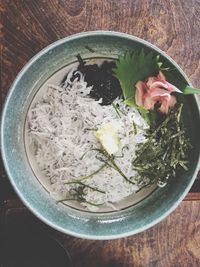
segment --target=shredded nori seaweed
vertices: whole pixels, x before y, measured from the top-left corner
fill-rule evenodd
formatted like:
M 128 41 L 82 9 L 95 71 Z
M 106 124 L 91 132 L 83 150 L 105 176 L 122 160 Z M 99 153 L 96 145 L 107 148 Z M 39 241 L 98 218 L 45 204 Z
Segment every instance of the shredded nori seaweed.
M 174 178 L 176 175 L 178 170 L 182 168 L 187 172 L 189 163 L 188 153 L 191 148 L 190 140 L 188 138 L 183 124 L 182 117 L 182 112 L 183 104 L 177 104 L 175 108 L 171 110 L 163 121 L 148 137 L 147 141 L 139 146 L 136 153 L 136 157 L 133 162 L 133 169 L 137 171 L 138 173 L 137 181 L 140 185 L 144 186 L 146 182 L 150 184 L 158 183 L 161 187 L 167 184 L 168 180 Z

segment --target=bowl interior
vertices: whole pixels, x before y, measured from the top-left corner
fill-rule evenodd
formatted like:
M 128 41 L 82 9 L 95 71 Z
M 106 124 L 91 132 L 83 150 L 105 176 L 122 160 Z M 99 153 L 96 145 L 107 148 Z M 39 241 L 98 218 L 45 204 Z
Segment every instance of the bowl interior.
M 200 144 L 198 141 L 200 134 L 200 123 L 198 103 L 194 96 L 187 96 L 184 100 L 184 120 L 188 135 L 190 137 L 193 147 L 190 157 L 189 171 L 180 171 L 175 179 L 165 187 L 156 190 L 142 201 L 126 209 L 112 213 L 96 213 L 85 212 L 61 205 L 58 205 L 49 195 L 39 183 L 35 177 L 27 158 L 24 140 L 24 130 L 27 111 L 34 97 L 39 89 L 53 74 L 67 65 L 76 61 L 76 57 L 78 53 L 84 58 L 92 58 L 96 57 L 111 58 L 115 58 L 129 50 L 130 51 L 143 48 L 146 51 L 153 51 L 157 54 L 160 54 L 165 66 L 173 68 L 173 75 L 168 79 L 176 85 L 185 84 L 189 82 L 185 75 L 178 65 L 161 51 L 150 44 L 134 37 L 124 34 L 105 32 L 95 32 L 76 35 L 63 39 L 51 45 L 43 50 L 38 54 L 25 66 L 16 79 L 11 88 L 3 112 L 1 133 L 2 153 L 5 166 L 10 179 L 15 189 L 21 198 L 34 214 L 51 226 L 65 233 L 80 237 L 95 239 L 110 239 L 125 236 L 139 232 L 153 225 L 162 219 L 174 209 L 186 194 L 190 188 L 197 174 L 200 148 Z

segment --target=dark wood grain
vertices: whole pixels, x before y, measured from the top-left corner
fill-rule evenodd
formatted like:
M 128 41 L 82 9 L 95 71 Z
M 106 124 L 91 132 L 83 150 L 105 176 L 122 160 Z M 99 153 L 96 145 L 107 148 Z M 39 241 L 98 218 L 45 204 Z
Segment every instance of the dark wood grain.
M 170 215 L 163 221 L 152 228 L 144 232 L 131 237 L 109 241 L 95 241 L 80 239 L 64 235 L 44 225 L 38 224 L 38 232 L 42 228 L 61 243 L 69 252 L 73 260 L 74 267 L 199 267 L 200 265 L 200 208 L 200 201 L 191 201 L 189 202 L 184 202 L 177 208 L 175 212 Z M 23 206 L 21 202 L 9 200 L 5 202 L 4 214 L 0 212 L 0 228 L 1 226 L 1 216 L 5 218 L 9 217 L 19 220 L 18 216 L 26 217 L 30 216 L 30 221 L 35 220 L 28 210 Z
M 65 238 L 65 246 L 67 247 L 71 254 L 76 267 L 92 266 L 93 267 L 129 267 L 169 267 L 196 267 L 200 266 L 200 248 L 199 244 L 200 236 L 200 215 L 198 210 L 200 207 L 200 202 L 184 202 L 176 211 L 173 215 L 171 215 L 163 222 L 153 228 L 132 237 L 110 241 L 88 241 L 72 238 Z
M 74 1 L 58 0 L 3 0 L 1 6 L 3 30 L 2 31 L 3 38 L 2 59 L 2 79 L 3 97 L 5 97 L 8 88 L 21 68 L 31 57 L 48 44 L 61 38 L 77 32 L 102 29 L 103 30 L 112 30 L 126 32 L 145 39 L 156 45 L 176 60 L 178 64 L 182 67 L 193 83 L 194 86 L 200 86 L 199 82 L 200 64 L 199 66 L 200 24 L 199 16 L 200 10 L 200 2 L 196 0 L 178 1 L 167 0 L 159 1 L 123 0 L 119 1 L 111 0 L 104 1 L 100 0 L 78 0 Z
M 1 79 L 1 106 L 9 88 L 17 74 L 30 58 L 47 45 L 61 38 L 77 32 L 93 30 L 111 30 L 125 32 L 142 38 L 155 44 L 173 58 L 183 69 L 195 87 L 200 87 L 200 0 L 194 0 L 75 0 L 0 0 L 1 19 L 0 23 Z M 152 267 L 200 267 L 200 201 L 185 201 L 169 217 L 155 227 L 133 237 L 112 241 L 87 241 L 65 236 L 55 232 L 69 250 L 73 258 L 74 266 L 81 267 L 122 267 Z M 0 201 L 4 199 L 15 199 L 6 204 L 8 209 L 10 205 L 22 206 L 17 201 L 2 167 L 0 185 Z M 200 176 L 186 199 L 192 200 L 200 199 Z

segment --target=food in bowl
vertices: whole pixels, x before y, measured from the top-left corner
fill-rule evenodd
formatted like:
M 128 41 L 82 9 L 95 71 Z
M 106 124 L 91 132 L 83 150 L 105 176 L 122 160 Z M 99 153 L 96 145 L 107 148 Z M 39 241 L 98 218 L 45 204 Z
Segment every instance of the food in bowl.
M 163 219 L 174 210 L 190 189 L 197 175 L 199 168 L 199 160 L 200 146 L 199 142 L 200 128 L 199 104 L 197 98 L 191 95 L 187 96 L 181 93 L 173 93 L 177 102 L 175 106 L 167 105 L 162 106 L 166 111 L 169 106 L 169 111 L 166 115 L 158 111 L 165 98 L 159 101 L 155 99 L 148 89 L 147 82 L 148 77 L 157 77 L 159 71 L 145 74 L 145 77 L 138 77 L 133 86 L 132 74 L 133 66 L 125 64 L 127 71 L 121 70 L 122 76 L 115 74 L 117 80 L 120 84 L 121 91 L 120 95 L 126 108 L 136 108 L 149 128 L 145 130 L 146 143 L 137 146 L 137 159 L 133 165 L 137 168 L 136 172 L 143 171 L 140 175 L 149 174 L 149 178 L 158 178 L 157 175 L 150 175 L 154 169 L 152 163 L 158 163 L 157 157 L 149 153 L 153 147 L 150 136 L 165 117 L 169 117 L 172 123 L 180 107 L 181 119 L 186 130 L 186 138 L 192 146 L 187 153 L 189 163 L 184 164 L 188 170 L 181 167 L 176 169 L 176 176 L 168 179 L 166 185 L 161 184 L 157 186 L 157 180 L 151 180 L 153 184 L 145 187 L 127 197 L 108 206 L 102 205 L 96 207 L 91 205 L 87 207 L 79 201 L 67 201 L 63 203 L 57 203 L 61 198 L 55 198 L 50 191 L 50 179 L 44 175 L 36 160 L 35 145 L 30 143 L 30 129 L 27 115 L 37 102 L 40 103 L 45 95 L 49 85 L 61 87 L 72 68 L 78 69 L 79 63 L 76 58 L 78 51 L 86 65 L 103 65 L 103 61 L 114 62 L 117 66 L 119 61 L 124 58 L 128 51 L 140 52 L 144 49 L 145 56 L 152 52 L 154 56 L 161 55 L 159 60 L 163 63 L 161 72 L 165 75 L 167 81 L 185 93 L 186 85 L 191 85 L 189 80 L 177 64 L 162 51 L 149 43 L 136 37 L 121 33 L 98 31 L 94 32 L 81 33 L 67 37 L 52 44 L 36 55 L 23 69 L 16 78 L 11 88 L 4 106 L 1 124 L 1 148 L 4 165 L 13 186 L 20 198 L 31 211 L 44 222 L 58 230 L 77 237 L 92 239 L 113 239 L 132 235 L 142 231 L 154 225 Z M 103 133 L 115 127 L 113 124 L 99 127 L 100 137 L 93 132 L 93 137 L 100 147 L 105 150 L 101 137 Z M 79 69 L 84 75 L 84 81 L 87 82 L 87 87 L 94 86 L 95 79 L 94 72 L 88 79 L 84 71 Z M 119 95 L 119 88 L 117 84 L 109 96 L 113 96 L 111 103 L 103 103 L 105 107 L 110 105 Z M 132 98 L 129 97 L 129 93 L 125 91 L 126 81 L 131 84 L 130 90 Z M 161 132 L 166 136 L 165 141 L 169 140 L 169 135 L 165 135 L 165 125 L 162 124 L 162 130 L 156 137 L 160 136 Z M 136 85 L 138 81 L 141 88 L 137 93 L 137 103 L 132 102 L 136 100 Z M 91 98 L 97 101 L 102 96 L 96 93 Z M 113 140 L 120 135 L 116 130 L 111 135 Z M 147 107 L 146 103 L 151 103 L 156 100 L 154 110 L 151 105 Z M 110 82 L 103 88 L 108 91 Z M 140 157 L 140 152 L 144 149 L 144 154 Z M 97 83 L 102 80 L 98 75 Z M 144 166 L 149 167 L 146 173 Z M 174 127 L 170 127 L 170 135 Z M 173 96 L 167 98 L 174 100 Z M 114 73 L 114 65 L 111 72 Z
M 139 192 L 144 191 L 143 197 L 152 192 L 157 186 L 163 187 L 176 176 L 177 170 L 181 169 L 188 170 L 188 155 L 191 145 L 183 124 L 182 111 L 184 107 L 184 94 L 197 93 L 198 90 L 186 85 L 179 89 L 170 82 L 171 69 L 163 65 L 156 53 L 144 53 L 144 49 L 132 52 L 127 52 L 116 61 L 108 59 L 96 58 L 84 59 L 78 54 L 78 62 L 67 67 L 65 77 L 55 74 L 53 75 L 58 77 L 53 85 L 49 79 L 35 97 L 29 109 L 26 122 L 26 146 L 30 163 L 38 178 L 53 198 L 64 204 L 72 206 L 78 204 L 80 208 L 92 211 L 115 210 L 126 207 L 118 204 L 128 197 L 134 197 Z M 147 187 L 151 189 L 146 192 Z

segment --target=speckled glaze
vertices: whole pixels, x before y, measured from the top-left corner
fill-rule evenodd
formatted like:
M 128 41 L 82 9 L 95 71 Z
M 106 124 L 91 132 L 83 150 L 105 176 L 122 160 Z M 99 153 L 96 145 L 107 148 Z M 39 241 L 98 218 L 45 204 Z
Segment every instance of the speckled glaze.
M 194 146 L 192 154 L 190 156 L 190 166 L 187 172 L 180 172 L 174 180 L 164 188 L 155 190 L 150 196 L 137 204 L 124 210 L 108 213 L 94 213 L 79 211 L 55 202 L 39 183 L 32 172 L 27 160 L 24 143 L 24 125 L 28 108 L 35 94 L 42 84 L 55 72 L 70 63 L 76 61 L 76 56 L 79 52 L 82 57 L 94 57 L 96 56 L 114 58 L 128 50 L 133 50 L 139 48 L 143 48 L 147 51 L 152 50 L 160 53 L 167 64 L 176 68 L 177 72 L 177 78 L 190 84 L 189 80 L 181 69 L 175 62 L 159 49 L 147 42 L 138 38 L 125 34 L 113 32 L 95 31 L 97 32 L 90 32 L 82 33 L 67 37 L 50 45 L 32 58 L 19 74 L 13 84 L 7 97 L 2 116 L 1 127 L 1 142 L 2 156 L 7 173 L 12 184 L 17 193 L 24 203 L 36 216 L 49 225 L 62 232 L 78 237 L 90 239 L 111 239 L 123 237 L 135 234 L 144 230 L 154 225 L 166 217 L 169 213 L 173 211 L 185 196 L 189 190 L 197 175 L 199 164 L 200 144 L 199 140 L 200 132 L 200 117 L 199 106 L 197 98 L 193 96 L 187 96 L 185 105 L 186 105 L 185 123 Z M 88 50 L 87 46 L 93 49 L 94 53 Z

